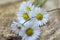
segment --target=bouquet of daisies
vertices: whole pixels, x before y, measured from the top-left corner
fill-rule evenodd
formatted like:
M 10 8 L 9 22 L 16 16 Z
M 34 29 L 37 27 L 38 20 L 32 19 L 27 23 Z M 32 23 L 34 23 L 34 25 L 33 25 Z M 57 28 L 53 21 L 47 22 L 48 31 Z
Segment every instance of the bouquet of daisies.
M 39 38 L 41 32 L 40 31 L 40 27 L 47 23 L 48 21 L 48 17 L 49 17 L 48 13 L 41 9 L 41 8 L 34 5 L 29 1 L 25 2 L 22 2 L 20 6 L 19 10 L 17 14 L 17 18 L 18 22 L 13 21 L 12 25 L 11 23 L 11 28 L 13 32 L 14 32 L 23 38 L 21 39 L 23 40 L 37 40 L 37 38 Z

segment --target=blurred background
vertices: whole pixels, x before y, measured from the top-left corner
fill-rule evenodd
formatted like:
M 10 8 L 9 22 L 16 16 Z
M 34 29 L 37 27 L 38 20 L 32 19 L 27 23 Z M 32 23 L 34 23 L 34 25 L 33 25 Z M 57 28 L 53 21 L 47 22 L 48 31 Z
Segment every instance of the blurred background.
M 12 21 L 16 19 L 16 14 L 18 10 L 21 3 L 21 2 L 25 1 L 29 1 L 27 0 L 0 0 L 0 40 L 21 40 L 21 37 L 20 37 L 11 31 L 10 26 L 10 25 L 12 22 Z M 41 34 L 39 38 L 36 40 L 60 40 L 60 10 L 55 10 L 57 11 L 48 12 L 49 15 L 50 13 L 49 22 L 47 24 L 41 27 Z M 47 1 L 43 7 L 41 8 L 46 11 L 51 10 L 56 8 L 60 8 L 60 0 L 47 0 Z M 28 0 L 31 1 L 33 0 Z

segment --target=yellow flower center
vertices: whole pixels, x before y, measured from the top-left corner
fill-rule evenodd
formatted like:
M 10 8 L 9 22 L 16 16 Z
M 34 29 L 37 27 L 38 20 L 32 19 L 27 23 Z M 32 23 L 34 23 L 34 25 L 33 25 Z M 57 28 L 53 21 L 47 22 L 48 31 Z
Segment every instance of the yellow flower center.
M 27 36 L 32 36 L 33 34 L 33 29 L 32 28 L 28 28 L 27 30 L 26 28 L 26 32 Z
M 30 11 L 31 9 L 28 7 L 25 8 L 26 11 Z
M 20 30 L 22 28 L 19 26 L 17 26 L 17 29 Z
M 27 13 L 23 13 L 23 17 L 26 21 L 27 19 L 28 21 L 29 17 Z
M 36 16 L 37 20 L 42 20 L 43 19 L 43 15 L 40 13 L 39 12 Z

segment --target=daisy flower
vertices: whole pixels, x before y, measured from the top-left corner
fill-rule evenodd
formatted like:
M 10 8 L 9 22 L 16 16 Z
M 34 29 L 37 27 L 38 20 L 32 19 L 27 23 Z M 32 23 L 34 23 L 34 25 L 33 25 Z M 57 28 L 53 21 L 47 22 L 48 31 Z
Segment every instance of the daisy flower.
M 40 30 L 39 26 L 35 25 L 34 26 L 34 21 L 29 21 L 24 24 L 25 28 L 24 26 L 24 30 L 23 32 L 22 30 L 23 34 L 22 40 L 37 40 L 35 39 L 39 38 L 40 34 Z
M 22 35 L 23 25 L 19 24 L 21 23 L 13 22 L 11 25 L 11 30 L 17 34 L 21 34 L 20 36 L 24 35 L 23 34 Z
M 26 1 L 28 2 L 22 2 L 19 9 L 20 11 L 24 11 L 28 12 L 34 9 L 34 7 L 30 1 Z
M 18 23 L 19 21 L 22 25 L 25 21 L 29 20 L 29 18 L 30 18 L 28 13 L 24 11 L 23 12 L 19 11 L 21 12 L 17 13 L 17 17 Z
M 42 25 L 47 23 L 49 15 L 46 13 L 48 12 L 46 12 L 41 9 L 37 7 L 32 11 L 30 12 L 29 13 L 30 18 L 34 18 L 32 19 L 35 20 L 35 24 L 37 24 L 41 26 Z

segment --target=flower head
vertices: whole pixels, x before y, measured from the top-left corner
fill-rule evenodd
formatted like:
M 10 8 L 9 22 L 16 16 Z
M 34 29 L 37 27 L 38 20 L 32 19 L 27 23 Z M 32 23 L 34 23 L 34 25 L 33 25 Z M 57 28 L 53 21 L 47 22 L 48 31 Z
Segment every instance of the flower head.
M 17 34 L 21 34 L 20 36 L 24 35 L 23 34 L 22 35 L 23 25 L 19 24 L 21 23 L 13 22 L 11 25 L 11 30 Z
M 30 1 L 26 1 L 28 2 L 22 2 L 20 6 L 20 10 L 19 8 L 20 11 L 24 11 L 28 12 L 34 9 L 34 7 Z
M 23 11 L 22 13 L 21 11 L 17 13 L 17 18 L 18 20 L 22 25 L 25 21 L 29 20 L 30 17 L 29 16 L 28 12 Z
M 22 40 L 35 40 L 39 37 L 40 33 L 40 29 L 39 26 L 35 25 L 34 26 L 34 21 L 29 21 L 23 25 L 25 26 L 23 32 L 22 30 L 23 34 Z
M 35 11 L 31 11 L 29 14 L 30 18 L 34 18 L 32 19 L 36 21 L 34 22 L 38 24 L 36 25 L 40 25 L 40 26 L 47 23 L 48 19 L 48 15 L 47 12 L 45 12 L 41 9 L 37 7 L 33 10 Z

